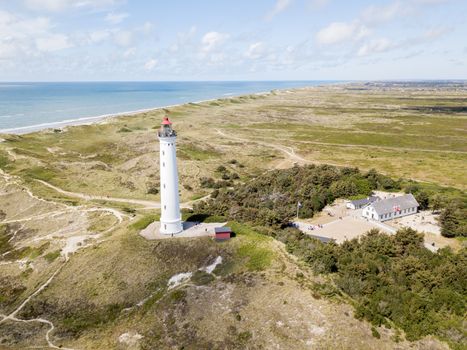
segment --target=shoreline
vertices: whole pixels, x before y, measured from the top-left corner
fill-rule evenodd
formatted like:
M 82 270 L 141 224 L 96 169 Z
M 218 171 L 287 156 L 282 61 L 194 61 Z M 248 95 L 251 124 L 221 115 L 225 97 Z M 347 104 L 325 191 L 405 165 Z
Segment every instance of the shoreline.
M 232 94 L 224 95 L 221 97 L 195 101 L 191 101 L 177 104 L 154 107 L 129 111 L 105 114 L 102 115 L 69 119 L 57 122 L 42 123 L 28 126 L 4 129 L 0 129 L 0 135 L 23 135 L 31 133 L 44 131 L 52 129 L 57 129 L 72 126 L 89 125 L 101 123 L 111 119 L 126 116 L 132 116 L 143 113 L 160 110 L 161 109 L 177 107 L 189 104 L 196 104 L 219 100 L 228 98 L 232 98 L 251 95 L 266 95 L 272 93 L 272 91 L 285 91 L 297 89 L 309 88 L 313 86 L 306 86 L 306 87 L 287 89 L 275 89 L 267 91 L 253 93 L 239 94 L 238 95 Z
M 73 126 L 97 124 L 112 118 L 127 116 L 133 116 L 142 113 L 154 111 L 162 109 L 182 106 L 191 103 L 200 103 L 218 100 L 218 98 L 214 99 L 210 99 L 163 106 L 141 109 L 137 110 L 113 113 L 95 116 L 70 119 L 58 122 L 42 123 L 29 126 L 5 129 L 0 129 L 0 134 L 7 135 L 22 135 L 30 133 L 43 131 L 51 129 Z

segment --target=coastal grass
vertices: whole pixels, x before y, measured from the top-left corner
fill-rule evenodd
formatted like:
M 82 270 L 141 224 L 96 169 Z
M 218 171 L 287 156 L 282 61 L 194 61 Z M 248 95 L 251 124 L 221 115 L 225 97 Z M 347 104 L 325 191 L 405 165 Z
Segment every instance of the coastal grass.
M 150 215 L 146 215 L 140 218 L 135 222 L 130 225 L 131 228 L 135 230 L 142 230 L 144 229 L 151 224 L 151 223 L 160 219 L 160 215 L 156 214 L 148 214 Z
M 148 193 L 148 188 L 158 187 L 158 144 L 156 132 L 162 117 L 167 114 L 174 120 L 179 136 L 177 144 L 181 199 L 187 201 L 206 191 L 200 185 L 201 177 L 214 177 L 216 168 L 234 158 L 243 166 L 235 169 L 243 182 L 272 168 L 292 166 L 297 160 L 275 146 L 287 147 L 309 162 L 361 167 L 367 170 L 373 168 L 394 177 L 410 178 L 466 189 L 467 185 L 464 167 L 467 157 L 466 135 L 467 113 L 461 110 L 466 98 L 454 90 L 439 90 L 430 87 L 423 91 L 412 89 L 382 89 L 357 84 L 353 86 L 326 87 L 293 90 L 288 93 L 281 91 L 263 95 L 250 95 L 179 106 L 109 119 L 105 123 L 69 127 L 60 132 L 37 132 L 25 135 L 5 135 L 0 146 L 0 167 L 29 181 L 39 179 L 49 182 L 67 191 L 116 197 L 158 200 L 160 195 Z
M 232 221 L 227 224 L 235 234 L 236 238 L 240 240 L 237 247 L 237 255 L 241 258 L 246 260 L 245 267 L 250 271 L 262 271 L 271 265 L 274 257 L 274 252 L 269 245 L 272 240 L 271 238 L 258 233 L 252 228 L 247 225 Z

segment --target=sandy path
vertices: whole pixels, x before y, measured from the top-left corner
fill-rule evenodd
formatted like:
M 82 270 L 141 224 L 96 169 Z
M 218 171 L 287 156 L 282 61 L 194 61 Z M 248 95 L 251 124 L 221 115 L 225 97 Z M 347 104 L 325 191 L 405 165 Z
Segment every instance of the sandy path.
M 71 211 L 91 212 L 102 211 L 106 212 L 114 216 L 118 220 L 114 224 L 102 233 L 98 235 L 76 236 L 67 237 L 65 246 L 62 250 L 62 255 L 65 259 L 64 263 L 57 268 L 48 279 L 23 301 L 14 311 L 7 315 L 0 315 L 0 324 L 8 321 L 28 323 L 37 322 L 47 324 L 49 327 L 45 335 L 45 340 L 50 348 L 58 349 L 73 350 L 73 349 L 55 345 L 49 337 L 55 328 L 54 324 L 49 320 L 42 318 L 35 318 L 26 320 L 15 317 L 25 306 L 29 301 L 43 291 L 53 280 L 68 262 L 71 254 L 80 249 L 100 243 L 103 240 L 95 240 L 108 232 L 109 232 L 123 222 L 125 215 L 112 208 L 82 208 L 76 207 L 70 208 L 65 205 L 62 205 L 68 209 L 63 210 L 59 210 L 38 215 L 34 215 L 26 218 L 3 221 L 2 223 L 6 223 L 36 220 L 55 216 L 67 213 Z M 46 202 L 49 202 L 37 197 L 28 189 L 20 185 L 7 174 L 3 172 L 1 174 L 9 184 L 13 183 L 19 186 L 33 198 Z M 95 243 L 83 245 L 82 243 L 89 238 L 93 238 Z M 50 238 L 49 235 L 45 237 L 41 237 L 41 239 Z
M 350 148 L 369 149 L 377 149 L 395 151 L 399 151 L 422 152 L 435 153 L 462 154 L 467 154 L 467 151 L 447 150 L 441 150 L 421 148 L 402 147 L 382 146 L 373 145 L 357 144 L 331 143 L 333 142 L 308 141 L 296 141 L 303 144 L 311 144 L 327 146 L 333 146 Z
M 92 200 L 97 200 L 117 202 L 124 203 L 130 203 L 155 208 L 160 208 L 160 203 L 152 201 L 135 199 L 122 198 L 118 198 L 106 196 L 90 195 L 88 194 L 72 192 L 64 190 L 49 183 L 42 180 L 35 180 L 42 184 L 60 193 L 68 196 L 78 198 L 89 201 Z
M 56 346 L 50 339 L 50 334 L 55 328 L 52 322 L 48 320 L 41 318 L 36 318 L 27 320 L 19 319 L 16 316 L 32 298 L 38 294 L 43 290 L 51 283 L 54 278 L 61 270 L 65 266 L 66 262 L 65 262 L 49 277 L 45 283 L 41 285 L 38 289 L 23 301 L 13 312 L 8 315 L 1 315 L 2 319 L 0 320 L 0 324 L 8 320 L 12 321 L 28 323 L 31 322 L 37 322 L 44 323 L 49 325 L 49 329 L 46 333 L 45 337 L 49 347 L 57 349 L 61 349 L 72 350 L 72 349 Z
M 301 164 L 318 164 L 319 162 L 312 161 L 304 158 L 299 155 L 297 155 L 292 147 L 290 147 L 262 141 L 245 139 L 235 136 L 230 135 L 225 133 L 220 129 L 216 129 L 217 133 L 226 138 L 243 142 L 247 142 L 249 143 L 253 142 L 257 144 L 263 145 L 267 147 L 273 148 L 287 155 L 290 158 L 287 158 L 275 167 L 281 167 L 284 162 L 289 162 L 294 163 L 294 161 Z
M 161 207 L 160 202 L 144 200 L 127 198 L 120 198 L 104 196 L 92 195 L 67 191 L 60 188 L 44 181 L 40 180 L 35 180 L 42 184 L 62 194 L 66 195 L 70 197 L 78 198 L 89 201 L 94 200 L 98 200 L 114 202 L 126 203 L 130 203 L 144 206 L 143 210 L 144 209 L 157 209 Z M 181 208 L 191 208 L 193 203 L 200 201 L 209 197 L 209 195 L 195 200 L 180 203 Z M 109 210 L 111 208 L 106 208 Z

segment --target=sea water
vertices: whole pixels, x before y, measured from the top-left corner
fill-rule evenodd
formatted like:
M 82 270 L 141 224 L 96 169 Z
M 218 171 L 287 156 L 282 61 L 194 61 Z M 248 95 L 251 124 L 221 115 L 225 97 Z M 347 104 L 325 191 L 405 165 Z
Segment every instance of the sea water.
M 23 133 L 37 130 L 65 125 L 96 121 L 105 116 L 184 103 L 251 93 L 267 92 L 276 89 L 285 89 L 309 86 L 314 86 L 333 82 L 327 81 L 265 81 L 257 82 L 247 81 L 241 82 L 234 82 L 64 82 L 0 83 L 0 133 Z

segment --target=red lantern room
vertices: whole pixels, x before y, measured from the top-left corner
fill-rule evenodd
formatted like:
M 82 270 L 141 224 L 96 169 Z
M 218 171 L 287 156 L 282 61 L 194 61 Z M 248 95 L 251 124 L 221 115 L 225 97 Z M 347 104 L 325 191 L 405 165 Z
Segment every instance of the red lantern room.
M 172 137 L 176 136 L 176 132 L 172 129 L 172 123 L 169 119 L 168 117 L 164 117 L 162 123 L 161 122 L 161 127 L 158 133 L 159 137 Z

